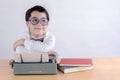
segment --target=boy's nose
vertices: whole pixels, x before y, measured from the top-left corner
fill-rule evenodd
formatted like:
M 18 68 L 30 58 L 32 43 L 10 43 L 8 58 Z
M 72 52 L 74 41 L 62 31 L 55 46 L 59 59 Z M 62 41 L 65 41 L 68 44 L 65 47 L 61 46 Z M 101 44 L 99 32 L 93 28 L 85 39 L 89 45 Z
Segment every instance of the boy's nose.
M 39 23 L 35 26 L 42 28 L 43 26 L 42 27 L 41 23 Z

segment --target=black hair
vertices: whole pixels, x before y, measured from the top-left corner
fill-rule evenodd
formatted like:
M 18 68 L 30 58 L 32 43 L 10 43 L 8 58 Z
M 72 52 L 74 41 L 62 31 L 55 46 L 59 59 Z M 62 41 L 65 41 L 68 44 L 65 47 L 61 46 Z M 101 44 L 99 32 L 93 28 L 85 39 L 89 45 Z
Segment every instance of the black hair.
M 49 15 L 47 11 L 44 7 L 37 5 L 27 10 L 25 16 L 25 20 L 28 21 L 30 17 L 32 12 L 34 11 L 43 12 L 46 14 L 48 22 L 49 20 Z

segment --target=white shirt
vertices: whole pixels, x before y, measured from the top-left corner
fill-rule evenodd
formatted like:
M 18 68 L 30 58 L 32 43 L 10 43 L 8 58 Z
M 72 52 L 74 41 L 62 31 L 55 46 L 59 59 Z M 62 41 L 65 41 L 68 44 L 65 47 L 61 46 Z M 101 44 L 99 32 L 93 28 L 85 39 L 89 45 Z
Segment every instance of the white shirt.
M 44 38 L 43 42 L 39 41 L 35 41 L 30 39 L 30 35 L 28 31 L 25 31 L 22 35 L 20 39 L 24 38 L 25 39 L 24 44 L 24 46 L 18 46 L 16 49 L 16 53 L 26 53 L 26 52 L 30 53 L 35 52 L 39 53 L 46 52 L 53 50 L 55 43 L 55 36 L 48 31 L 47 31 L 43 37 Z

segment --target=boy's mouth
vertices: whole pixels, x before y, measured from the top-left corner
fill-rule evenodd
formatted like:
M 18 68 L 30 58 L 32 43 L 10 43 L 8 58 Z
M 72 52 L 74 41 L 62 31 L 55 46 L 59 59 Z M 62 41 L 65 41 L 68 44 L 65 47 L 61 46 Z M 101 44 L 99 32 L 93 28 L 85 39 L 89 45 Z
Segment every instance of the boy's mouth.
M 33 28 L 37 30 L 42 30 L 42 28 Z

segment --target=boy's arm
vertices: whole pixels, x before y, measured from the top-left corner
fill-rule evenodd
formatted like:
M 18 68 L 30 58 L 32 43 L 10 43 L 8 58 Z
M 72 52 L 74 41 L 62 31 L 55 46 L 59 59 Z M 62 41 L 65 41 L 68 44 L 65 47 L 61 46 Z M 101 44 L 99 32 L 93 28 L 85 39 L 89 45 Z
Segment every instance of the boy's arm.
M 16 52 L 16 48 L 19 46 L 24 46 L 24 43 L 25 39 L 20 39 L 16 41 L 13 45 L 14 52 L 15 50 Z

